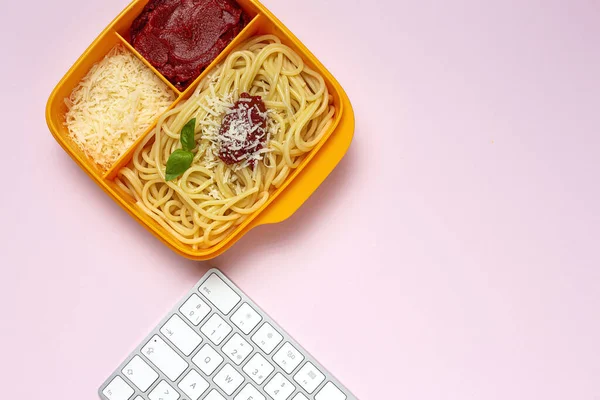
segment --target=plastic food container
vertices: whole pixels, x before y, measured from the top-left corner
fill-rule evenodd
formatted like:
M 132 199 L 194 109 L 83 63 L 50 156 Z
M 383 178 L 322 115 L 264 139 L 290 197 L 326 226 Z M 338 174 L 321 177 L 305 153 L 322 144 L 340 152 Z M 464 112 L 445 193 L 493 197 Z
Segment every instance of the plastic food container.
M 47 124 L 55 139 L 76 163 L 110 196 L 126 211 L 149 231 L 178 254 L 194 260 L 207 260 L 222 254 L 251 229 L 260 225 L 280 222 L 291 216 L 308 198 L 342 159 L 352 141 L 354 130 L 354 115 L 349 99 L 340 85 L 318 60 L 275 16 L 256 0 L 236 0 L 252 20 L 244 29 L 198 78 L 183 92 L 179 91 L 138 53 L 128 41 L 129 29 L 133 21 L 141 12 L 148 0 L 135 0 L 100 34 L 60 81 L 51 94 L 47 104 L 46 113 Z M 120 158 L 108 171 L 104 171 L 73 142 L 65 125 L 66 106 L 64 101 L 94 64 L 100 61 L 116 44 L 122 44 L 139 58 L 178 95 L 171 108 L 188 98 L 194 91 L 198 83 L 239 44 L 250 37 L 260 34 L 275 34 L 302 57 L 307 65 L 320 73 L 324 78 L 332 96 L 336 111 L 334 123 L 319 144 L 308 154 L 300 165 L 280 188 L 273 192 L 269 200 L 227 237 L 213 247 L 195 250 L 190 246 L 179 242 L 150 217 L 136 206 L 134 199 L 120 189 L 114 181 L 119 169 L 128 164 L 139 143 L 154 130 L 154 126 L 150 127 Z

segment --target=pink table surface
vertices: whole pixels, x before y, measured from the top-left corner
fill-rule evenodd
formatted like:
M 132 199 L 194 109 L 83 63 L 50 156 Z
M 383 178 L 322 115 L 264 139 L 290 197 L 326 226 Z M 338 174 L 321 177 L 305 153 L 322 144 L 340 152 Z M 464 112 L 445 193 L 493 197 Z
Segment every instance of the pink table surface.
M 52 88 L 98 33 L 127 5 L 127 0 L 57 0 L 45 2 L 3 1 L 0 109 L 2 117 L 2 168 L 5 184 L 0 199 L 1 211 L 1 399 L 95 399 L 97 387 L 185 292 L 212 266 L 219 267 L 340 379 L 362 400 L 403 399 L 558 399 L 600 399 L 600 6 L 598 1 L 419 1 L 265 0 L 265 4 L 289 26 L 340 80 L 354 104 L 357 121 L 355 139 L 348 155 L 315 195 L 288 222 L 256 229 L 220 258 L 208 263 L 190 262 L 172 253 L 123 212 L 60 149 L 45 126 L 44 107 Z

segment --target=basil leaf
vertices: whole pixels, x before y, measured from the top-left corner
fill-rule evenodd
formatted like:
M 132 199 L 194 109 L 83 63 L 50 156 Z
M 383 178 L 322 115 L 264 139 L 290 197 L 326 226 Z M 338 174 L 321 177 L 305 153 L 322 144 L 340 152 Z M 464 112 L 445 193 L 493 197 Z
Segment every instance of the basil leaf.
M 183 174 L 191 165 L 193 161 L 194 154 L 188 151 L 181 149 L 176 149 L 170 156 L 167 162 L 166 171 L 166 181 L 171 181 L 177 178 Z
M 181 140 L 183 150 L 192 151 L 196 146 L 195 140 L 195 136 L 196 118 L 193 118 L 183 127 L 180 136 L 180 142 Z

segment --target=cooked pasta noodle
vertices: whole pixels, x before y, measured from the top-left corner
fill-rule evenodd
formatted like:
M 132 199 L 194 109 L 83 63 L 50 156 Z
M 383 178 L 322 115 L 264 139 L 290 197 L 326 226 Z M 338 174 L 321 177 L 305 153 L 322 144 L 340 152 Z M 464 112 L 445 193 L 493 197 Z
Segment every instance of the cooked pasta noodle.
M 220 242 L 267 201 L 272 192 L 279 188 L 294 169 L 298 167 L 305 155 L 317 145 L 333 122 L 335 108 L 322 76 L 305 65 L 300 56 L 272 34 L 251 38 L 234 51 L 208 76 L 201 81 L 192 96 L 159 118 L 155 131 L 138 146 L 130 164 L 120 170 L 115 182 L 135 199 L 138 206 L 178 240 L 197 249 L 208 248 Z M 267 140 L 256 161 L 228 165 L 219 159 L 219 131 L 223 117 L 245 91 L 253 96 L 261 96 L 267 109 Z M 197 146 L 192 165 L 178 180 L 167 182 L 165 178 L 166 163 L 172 152 L 181 147 L 180 134 L 184 124 L 196 117 L 195 137 Z

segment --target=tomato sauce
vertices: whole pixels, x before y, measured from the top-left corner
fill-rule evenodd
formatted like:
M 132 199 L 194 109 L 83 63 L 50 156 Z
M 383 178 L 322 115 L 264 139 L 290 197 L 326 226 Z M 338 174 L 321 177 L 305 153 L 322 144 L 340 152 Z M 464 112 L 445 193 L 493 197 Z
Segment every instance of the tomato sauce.
M 130 30 L 131 42 L 134 48 L 176 87 L 182 91 L 214 60 L 246 25 L 249 18 L 234 0 L 150 0 L 141 13 L 134 21 Z
M 260 96 L 252 96 L 247 93 L 242 93 L 239 100 L 235 103 L 233 107 L 225 116 L 222 123 L 219 134 L 220 149 L 219 154 L 219 158 L 228 165 L 239 163 L 248 160 L 250 166 L 254 166 L 257 157 L 253 157 L 253 155 L 258 155 L 263 148 L 266 141 L 267 131 L 267 113 L 266 107 Z

